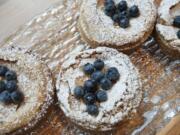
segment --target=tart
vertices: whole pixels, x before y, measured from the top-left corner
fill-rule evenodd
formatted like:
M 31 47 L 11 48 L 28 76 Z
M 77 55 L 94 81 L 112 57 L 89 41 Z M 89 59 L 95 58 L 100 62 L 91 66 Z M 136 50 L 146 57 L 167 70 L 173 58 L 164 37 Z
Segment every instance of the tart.
M 54 87 L 53 82 L 49 68 L 38 58 L 33 54 L 25 52 L 18 48 L 10 47 L 6 48 L 0 49 L 0 70 L 5 71 L 4 74 L 1 74 L 0 77 L 1 82 L 6 81 L 6 85 L 5 89 L 0 92 L 0 134 L 17 134 L 24 133 L 35 126 L 43 117 L 47 113 L 48 109 L 53 102 L 54 91 Z M 21 93 L 21 102 L 7 102 L 7 97 L 6 99 L 2 93 L 9 93 L 10 96 L 15 88 L 7 92 L 8 87 L 7 82 L 11 78 L 7 78 L 8 70 L 17 75 L 13 78 L 16 82 L 17 88 Z M 6 68 L 7 71 L 1 70 Z
M 101 46 L 105 46 L 118 49 L 119 50 L 125 52 L 130 52 L 134 49 L 141 45 L 149 36 L 153 30 L 156 19 L 156 7 L 153 1 L 154 0 L 136 0 L 132 1 L 130 0 L 126 0 L 126 6 L 125 11 L 119 11 L 118 5 L 123 1 L 114 0 L 115 9 L 116 9 L 113 14 L 107 15 L 105 11 L 106 11 L 106 1 L 113 1 L 111 0 L 91 0 L 89 1 L 84 1 L 81 6 L 80 12 L 79 23 L 79 29 L 82 37 L 88 42 L 94 47 Z M 119 17 L 117 20 L 113 18 L 116 14 L 116 11 Z M 133 13 L 137 13 L 138 10 L 138 15 L 133 14 Z M 130 23 L 127 26 L 125 22 Z M 137 9 L 133 10 L 135 8 L 132 7 L 137 7 Z M 125 14 L 125 20 L 123 20 L 124 19 L 124 15 L 122 14 Z M 132 15 L 129 13 L 131 13 L 131 9 L 132 9 Z M 123 23 L 118 23 L 121 22 Z
M 106 131 L 114 129 L 118 123 L 126 118 L 131 116 L 136 110 L 140 103 L 142 97 L 141 84 L 139 74 L 137 70 L 126 55 L 123 54 L 114 49 L 105 47 L 97 47 L 99 48 L 86 50 L 75 54 L 70 56 L 62 65 L 59 76 L 57 80 L 57 92 L 59 104 L 64 113 L 70 120 L 72 122 L 86 130 L 95 131 Z M 109 85 L 108 81 L 103 81 L 104 78 L 102 78 L 98 87 L 96 92 L 92 93 L 93 88 L 88 90 L 88 85 L 90 82 L 90 78 L 96 78 L 97 83 L 98 78 L 101 78 L 101 74 L 97 76 L 93 74 L 96 72 L 106 72 L 105 77 L 112 81 L 113 85 Z M 95 68 L 95 71 L 91 72 L 91 66 L 97 64 L 94 64 L 98 61 L 103 61 L 104 67 L 102 70 L 102 66 L 98 66 L 101 68 Z M 94 101 L 92 95 L 93 93 L 100 102 Z M 114 77 L 107 77 L 113 73 Z M 84 91 L 84 95 L 80 91 L 82 88 Z M 79 99 L 82 95 L 83 99 Z M 114 72 L 109 73 L 110 70 Z M 104 83 L 104 87 L 102 86 Z M 98 70 L 101 69 L 101 71 Z
M 170 56 L 176 58 L 180 58 L 180 0 L 162 0 L 162 1 L 158 10 L 158 21 L 156 25 L 156 34 L 157 40 L 161 47 L 164 52 Z

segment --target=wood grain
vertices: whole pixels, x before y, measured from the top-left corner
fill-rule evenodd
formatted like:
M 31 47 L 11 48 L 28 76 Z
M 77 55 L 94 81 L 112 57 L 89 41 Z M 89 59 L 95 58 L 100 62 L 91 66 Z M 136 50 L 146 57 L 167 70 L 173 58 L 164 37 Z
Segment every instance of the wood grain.
M 178 115 L 174 117 L 169 123 L 170 124 L 168 124 L 156 135 L 180 135 L 180 115 Z

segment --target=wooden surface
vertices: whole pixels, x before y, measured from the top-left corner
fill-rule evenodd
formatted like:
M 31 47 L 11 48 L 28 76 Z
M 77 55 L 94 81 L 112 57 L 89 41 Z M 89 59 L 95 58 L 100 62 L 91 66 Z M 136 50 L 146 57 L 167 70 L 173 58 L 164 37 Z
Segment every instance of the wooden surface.
M 60 0 L 0 0 L 0 42 L 9 35 L 13 33 L 21 26 L 34 17 L 34 16 L 39 14 L 59 1 Z
M 84 43 L 80 38 L 76 24 L 78 15 L 76 5 L 73 0 L 66 0 L 70 2 L 65 2 L 63 6 L 59 6 L 60 12 L 52 12 L 47 12 L 46 17 L 42 16 L 33 20 L 31 24 L 19 31 L 8 40 L 4 45 L 11 44 L 13 40 L 12 44 L 35 52 L 41 55 L 45 60 L 52 70 L 52 71 L 55 76 L 58 74 L 60 66 L 64 56 L 69 53 L 74 49 Z M 165 96 L 163 100 L 153 106 L 151 102 L 147 104 L 142 104 L 140 108 L 144 111 L 148 111 L 158 104 L 160 106 L 164 103 L 169 100 L 173 100 L 178 98 L 178 86 L 175 86 L 179 83 L 177 79 L 177 71 L 175 70 L 167 73 L 164 69 L 169 69 L 170 65 L 172 61 L 164 56 L 162 58 L 162 53 L 154 54 L 154 47 L 150 47 L 152 48 L 140 49 L 134 53 L 130 56 L 133 62 L 138 68 L 144 80 L 148 80 L 144 83 L 144 87 L 147 87 L 149 92 L 149 98 L 153 98 L 155 96 Z M 29 20 L 34 16 L 44 11 L 50 6 L 54 5 L 58 0 L 16 0 L 2 0 L 0 3 L 0 41 L 10 34 L 15 32 L 17 28 Z M 58 135 L 67 133 L 67 135 L 74 135 L 72 127 L 69 128 L 67 124 L 67 120 L 64 116 L 61 111 L 56 104 L 52 108 L 51 114 L 47 117 L 49 120 L 44 121 L 37 130 L 33 131 L 34 134 L 41 135 Z M 159 135 L 180 135 L 180 129 L 179 127 L 180 123 L 179 116 L 175 116 L 169 123 L 162 127 L 158 131 Z M 157 114 L 156 119 L 154 118 L 152 122 L 141 132 L 141 135 L 154 135 L 157 133 L 156 128 L 160 122 L 164 122 L 161 117 L 166 114 L 161 109 Z M 136 117 L 137 121 L 129 121 L 129 124 L 124 125 L 120 125 L 116 134 L 117 135 L 128 134 L 130 129 L 129 125 L 135 126 L 140 125 L 141 117 Z M 160 50 L 158 48 L 157 52 Z
M 178 115 L 172 119 L 169 123 L 169 124 L 166 125 L 163 129 L 164 130 L 162 130 L 156 135 L 180 135 L 180 115 Z

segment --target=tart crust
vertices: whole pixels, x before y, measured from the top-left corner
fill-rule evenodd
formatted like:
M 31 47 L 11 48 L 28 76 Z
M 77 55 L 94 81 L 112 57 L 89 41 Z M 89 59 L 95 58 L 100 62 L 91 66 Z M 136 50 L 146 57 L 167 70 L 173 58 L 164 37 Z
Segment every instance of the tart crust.
M 80 32 L 82 36 L 93 47 L 102 46 L 106 46 L 118 49 L 119 50 L 125 52 L 129 52 L 129 51 L 139 47 L 149 36 L 152 32 L 154 28 L 154 24 L 156 20 L 156 8 L 154 2 L 151 0 L 147 0 L 139 1 L 141 0 L 136 0 L 133 2 L 129 0 L 127 0 L 129 6 L 134 5 L 134 4 L 138 5 L 140 12 L 140 16 L 136 18 L 131 19 L 130 21 L 130 25 L 128 28 L 124 29 L 114 25 L 112 19 L 106 15 L 104 13 L 102 4 L 99 4 L 96 0 L 93 0 L 89 1 L 85 1 L 83 2 L 80 10 L 79 25 Z M 116 4 L 119 1 L 115 0 Z
M 44 116 L 47 113 L 48 109 L 53 102 L 54 90 L 54 85 L 50 70 L 49 69 L 38 57 L 33 54 L 26 52 L 26 53 L 20 49 L 19 48 L 9 47 L 10 48 L 6 48 L 0 49 L 0 64 L 7 66 L 10 69 L 15 71 L 17 75 L 18 85 L 18 86 L 20 90 L 24 95 L 24 99 L 23 103 L 20 104 L 18 108 L 17 109 L 17 105 L 5 105 L 1 103 L 0 104 L 0 134 L 9 134 L 7 133 L 16 134 L 20 134 L 25 132 L 34 127 Z
M 105 47 L 99 47 L 95 49 L 90 49 L 73 55 L 68 58 L 62 65 L 61 70 L 59 76 L 57 80 L 57 93 L 60 106 L 64 113 L 71 121 L 84 129 L 88 130 L 101 131 L 106 131 L 114 129 L 117 124 L 122 121 L 128 116 L 130 117 L 132 113 L 136 112 L 136 109 L 139 105 L 142 97 L 141 84 L 139 74 L 137 70 L 131 62 L 128 56 L 118 52 L 117 50 Z M 73 92 L 74 88 L 78 85 L 83 85 L 83 82 L 89 78 L 83 74 L 82 67 L 83 65 L 89 62 L 92 63 L 98 58 L 103 60 L 105 62 L 106 68 L 113 66 L 117 68 L 120 74 L 120 79 L 113 86 L 111 90 L 107 91 L 108 96 L 108 100 L 105 102 L 99 103 L 99 113 L 96 117 L 89 115 L 86 111 L 86 106 L 83 101 L 77 100 L 74 96 Z
M 178 39 L 177 34 L 179 28 L 174 27 L 172 24 L 173 24 L 173 20 L 176 15 L 180 15 L 180 0 L 162 0 L 162 1 L 158 10 L 158 22 L 156 25 L 156 36 L 157 40 L 161 47 L 164 52 L 168 55 L 175 58 L 180 58 L 180 39 Z

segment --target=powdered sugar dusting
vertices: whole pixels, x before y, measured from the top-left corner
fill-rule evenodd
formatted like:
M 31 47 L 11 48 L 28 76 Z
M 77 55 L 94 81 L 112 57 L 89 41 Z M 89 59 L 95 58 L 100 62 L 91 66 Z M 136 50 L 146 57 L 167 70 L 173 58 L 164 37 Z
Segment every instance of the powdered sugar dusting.
M 137 0 L 131 1 L 133 0 L 127 0 L 128 5 L 129 7 L 135 4 L 139 7 L 140 12 L 140 16 L 136 18 L 132 19 L 131 19 L 129 27 L 125 29 L 121 28 L 118 26 L 114 26 L 112 19 L 106 15 L 105 14 L 103 8 L 103 6 L 98 5 L 98 4 L 97 0 L 93 0 L 89 1 L 84 1 L 84 2 L 81 7 L 80 14 L 79 22 L 81 31 L 81 35 L 83 33 L 87 38 L 87 39 L 93 43 L 97 43 L 101 45 L 110 45 L 113 47 L 121 49 L 130 48 L 134 47 L 144 42 L 149 35 L 150 34 L 155 22 L 156 18 L 156 8 L 152 0 Z M 117 3 L 121 0 L 113 0 Z
M 46 112 L 48 107 L 52 103 L 53 99 L 52 97 L 54 88 L 51 76 L 47 67 L 47 66 L 43 65 L 41 61 L 34 55 L 27 53 L 29 52 L 25 53 L 21 50 L 17 48 L 8 48 L 4 49 L 0 49 L 0 63 L 7 66 L 8 67 L 13 70 L 17 73 L 19 90 L 20 89 L 24 95 L 24 101 L 17 110 L 17 105 L 13 105 L 7 106 L 1 103 L 0 106 L 0 133 L 3 134 L 15 131 L 14 134 L 19 133 L 30 128 L 36 124 L 42 117 Z
M 63 63 L 59 78 L 59 82 L 57 86 L 58 90 L 58 98 L 60 102 L 60 105 L 66 116 L 79 125 L 87 129 L 108 130 L 112 129 L 115 124 L 122 120 L 126 116 L 131 113 L 135 111 L 135 109 L 139 104 L 141 100 L 142 95 L 141 88 L 141 83 L 139 79 L 138 71 L 132 64 L 127 56 L 118 52 L 116 50 L 104 47 L 99 47 L 99 48 L 87 50 L 70 56 L 68 60 Z M 76 78 L 84 78 L 84 74 L 81 67 L 88 62 L 92 63 L 97 58 L 102 59 L 105 63 L 106 67 L 115 66 L 118 70 L 121 76 L 119 81 L 112 87 L 112 89 L 107 92 L 109 97 L 108 101 L 101 103 L 99 108 L 100 112 L 97 117 L 89 115 L 86 111 L 86 105 L 82 101 L 76 100 L 73 94 L 73 90 L 76 86 Z
M 173 48 L 179 50 L 180 53 L 180 39 L 178 39 L 177 34 L 177 33 L 179 29 L 175 27 L 173 27 L 173 22 L 174 18 L 176 15 L 180 15 L 180 0 L 162 0 L 162 1 L 158 10 L 158 22 L 156 26 L 156 29 L 158 33 L 163 40 L 168 43 L 168 46 Z

